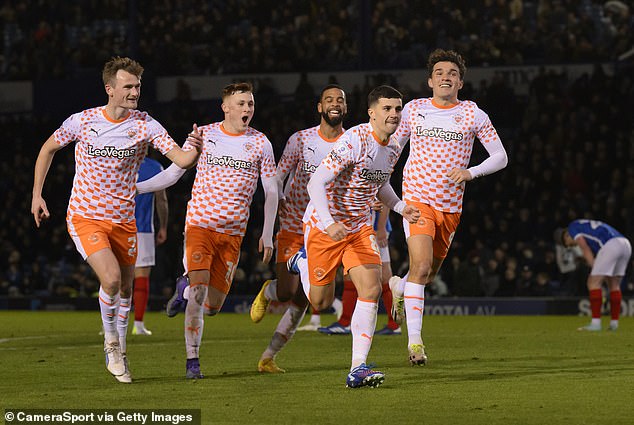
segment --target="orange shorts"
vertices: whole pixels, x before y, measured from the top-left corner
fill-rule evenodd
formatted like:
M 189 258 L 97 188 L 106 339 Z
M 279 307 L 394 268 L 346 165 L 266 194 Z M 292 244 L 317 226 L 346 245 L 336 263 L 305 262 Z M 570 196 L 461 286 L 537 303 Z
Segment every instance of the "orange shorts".
M 371 226 L 363 226 L 359 231 L 349 234 L 341 241 L 333 241 L 328 235 L 317 228 L 313 228 L 310 224 L 304 224 L 305 238 L 310 285 L 324 286 L 334 282 L 339 265 L 344 264 L 344 274 L 348 273 L 351 268 L 362 265 L 373 264 L 380 265 L 382 264 L 375 232 Z
M 209 270 L 210 274 L 210 285 L 225 294 L 229 293 L 233 278 L 239 261 L 242 236 L 230 235 L 217 232 L 210 229 L 194 226 L 186 226 L 185 233 L 185 268 L 187 272 L 202 270 Z
M 124 223 L 112 223 L 108 221 L 92 219 L 76 216 L 69 216 L 67 219 L 67 229 L 78 251 L 86 261 L 89 256 L 102 249 L 107 248 L 111 249 L 118 261 L 122 265 L 135 265 L 137 256 L 137 233 L 136 221 Z
M 427 204 L 407 201 L 407 203 L 416 207 L 420 210 L 421 216 L 416 224 L 411 224 L 404 219 L 403 224 L 406 238 L 415 235 L 429 235 L 433 241 L 433 257 L 440 259 L 444 259 L 447 255 L 450 246 L 456 230 L 460 221 L 461 213 L 448 213 L 437 210 Z
M 284 230 L 280 230 L 276 236 L 276 263 L 286 263 L 290 257 L 296 253 L 304 244 L 304 235 L 300 233 L 295 233 Z

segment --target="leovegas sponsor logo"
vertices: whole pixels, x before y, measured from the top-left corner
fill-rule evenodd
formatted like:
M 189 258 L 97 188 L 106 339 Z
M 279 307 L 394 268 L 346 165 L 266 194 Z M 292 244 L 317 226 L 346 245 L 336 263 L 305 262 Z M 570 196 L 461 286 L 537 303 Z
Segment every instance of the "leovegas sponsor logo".
M 311 164 L 307 161 L 303 161 L 301 164 L 301 170 L 308 173 L 314 173 L 317 167 L 317 166 Z
M 96 148 L 92 145 L 88 145 L 88 155 L 95 157 L 111 157 L 120 159 L 127 158 L 132 156 L 136 154 L 136 149 L 118 149 L 113 146 L 105 146 L 102 148 Z
M 372 171 L 368 169 L 362 169 L 360 177 L 366 180 L 376 182 L 384 182 L 389 179 L 390 173 L 381 171 L 382 170 L 376 170 Z
M 229 156 L 216 157 L 211 154 L 207 154 L 207 163 L 211 165 L 215 165 L 224 166 L 236 169 L 249 169 L 252 167 L 253 163 L 249 161 L 240 160 Z
M 431 129 L 420 126 L 416 126 L 416 135 L 419 136 L 437 138 L 442 139 L 448 141 L 455 140 L 459 141 L 463 140 L 464 136 L 461 132 L 448 131 L 438 127 L 431 128 Z

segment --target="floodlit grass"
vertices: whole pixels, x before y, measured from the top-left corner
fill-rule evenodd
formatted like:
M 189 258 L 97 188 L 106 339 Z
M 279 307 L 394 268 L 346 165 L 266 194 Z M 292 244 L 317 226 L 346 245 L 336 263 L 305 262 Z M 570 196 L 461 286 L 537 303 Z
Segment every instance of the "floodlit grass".
M 98 312 L 0 312 L 0 408 L 131 409 L 202 408 L 202 424 L 358 424 L 629 424 L 634 423 L 634 320 L 625 317 L 618 332 L 582 333 L 575 330 L 589 319 L 565 316 L 522 317 L 508 316 L 429 316 L 425 318 L 425 338 L 430 360 L 428 366 L 413 368 L 407 363 L 406 336 L 376 336 L 369 360 L 387 375 L 381 388 L 345 389 L 345 378 L 350 363 L 351 337 L 299 332 L 278 357 L 278 364 L 288 372 L 281 375 L 264 375 L 257 373 L 257 362 L 281 316 L 271 314 L 255 326 L 247 315 L 225 314 L 206 319 L 200 361 L 205 379 L 197 381 L 184 380 L 185 362 L 182 314 L 172 320 L 158 313 L 149 313 L 146 322 L 154 336 L 128 336 L 128 351 L 134 382 L 131 386 L 118 383 L 105 369 Z M 321 321 L 328 325 L 334 317 L 325 315 Z M 385 322 L 385 316 L 379 316 L 379 329 Z

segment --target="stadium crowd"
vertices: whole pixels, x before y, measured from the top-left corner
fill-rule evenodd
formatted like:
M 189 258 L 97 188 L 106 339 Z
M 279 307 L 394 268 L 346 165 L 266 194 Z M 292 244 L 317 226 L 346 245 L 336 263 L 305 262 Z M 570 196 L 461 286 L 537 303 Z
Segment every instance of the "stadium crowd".
M 324 2 L 285 2 L 287 12 L 263 13 L 270 1 L 228 0 L 220 2 L 160 1 L 149 3 L 136 24 L 128 25 L 126 1 L 108 0 L 78 4 L 58 1 L 4 2 L 1 11 L 4 39 L 0 80 L 67 78 L 89 69 L 93 74 L 114 51 L 124 52 L 131 38 L 138 38 L 138 58 L 151 73 L 163 75 L 318 70 L 336 71 L 349 68 L 422 67 L 428 51 L 439 45 L 464 51 L 469 65 L 601 61 L 613 59 L 634 45 L 632 14 L 619 6 L 611 9 L 597 1 L 536 1 L 430 2 L 428 18 L 419 22 L 391 0 L 375 1 L 370 11 L 362 0 L 343 9 Z M 459 97 L 474 100 L 491 116 L 509 155 L 509 166 L 497 175 L 467 184 L 462 221 L 441 274 L 431 289 L 434 296 L 560 296 L 585 294 L 585 270 L 580 257 L 575 272 L 563 274 L 557 265 L 557 253 L 552 230 L 582 216 L 606 221 L 634 241 L 634 168 L 634 124 L 624 111 L 634 99 L 632 67 L 617 67 L 613 76 L 597 65 L 593 72 L 572 80 L 562 73 L 544 71 L 531 82 L 529 96 L 519 96 L 504 78 L 497 76 L 476 86 L 465 85 Z M 41 143 L 61 124 L 44 114 L 0 115 L 5 153 L 0 160 L 0 168 L 5 178 L 0 181 L 0 194 L 5 208 L 0 211 L 0 296 L 34 295 L 90 296 L 98 290 L 98 282 L 76 251 L 67 233 L 64 218 L 74 169 L 72 149 L 58 153 L 46 189 L 52 219 L 36 232 L 29 210 L 34 161 Z M 264 78 L 255 89 L 256 111 L 252 126 L 270 136 L 278 160 L 289 134 L 316 123 L 315 104 L 320 88 L 301 81 L 292 99 L 283 99 Z M 194 175 L 190 170 L 168 193 L 170 204 L 168 243 L 158 247 L 152 287 L 154 295 L 169 295 L 181 270 L 184 213 Z M 257 244 L 262 217 L 263 193 L 257 190 L 232 293 L 255 294 L 272 269 L 258 261 Z M 180 143 L 193 122 L 208 123 L 211 108 L 192 101 L 187 85 L 183 83 L 175 100 L 163 105 L 140 104 L 161 122 Z M 395 82 L 388 73 L 347 88 L 349 109 L 345 128 L 367 120 L 365 96 L 374 85 Z M 393 215 L 392 252 L 393 270 L 402 275 L 408 265 L 400 222 Z M 423 87 L 399 87 L 407 100 L 431 94 Z M 634 294 L 632 263 L 623 290 Z M 405 151 L 391 182 L 398 188 Z M 371 16 L 371 29 L 356 24 L 362 14 Z M 479 162 L 486 151 L 476 144 L 472 162 Z M 29 7 L 42 7 L 35 19 Z M 368 47 L 358 40 L 370 40 Z
M 61 0 L 8 1 L 0 7 L 3 39 L 0 57 L 0 80 L 56 79 L 71 78 L 98 70 L 114 51 L 121 52 L 132 46 L 129 53 L 157 75 L 208 74 L 229 74 L 249 72 L 287 72 L 324 70 L 418 68 L 423 66 L 429 52 L 439 46 L 470 53 L 470 66 L 533 64 L 613 60 L 634 46 L 634 5 L 632 1 L 570 0 L 462 0 L 421 2 L 416 6 L 421 14 L 413 14 L 397 0 L 356 0 L 345 4 L 317 1 L 225 0 L 221 1 L 167 0 L 148 2 L 117 0 L 68 2 Z

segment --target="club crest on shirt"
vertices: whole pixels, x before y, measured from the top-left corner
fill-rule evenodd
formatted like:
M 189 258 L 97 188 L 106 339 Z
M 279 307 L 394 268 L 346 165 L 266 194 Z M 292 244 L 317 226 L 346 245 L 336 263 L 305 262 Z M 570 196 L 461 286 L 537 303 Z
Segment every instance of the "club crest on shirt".
M 243 150 L 246 152 L 249 152 L 254 149 L 254 145 L 250 142 L 245 142 L 243 146 Z
M 137 131 L 134 129 L 129 129 L 127 132 L 127 136 L 132 139 L 133 138 L 137 135 Z
M 453 118 L 456 123 L 459 124 L 463 121 L 464 117 L 460 114 L 457 114 L 453 115 Z

